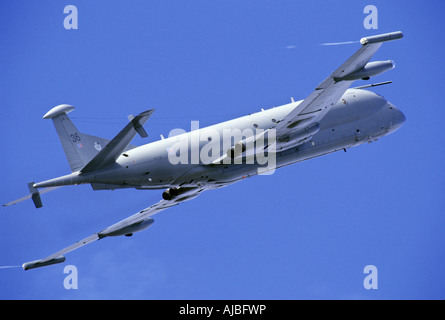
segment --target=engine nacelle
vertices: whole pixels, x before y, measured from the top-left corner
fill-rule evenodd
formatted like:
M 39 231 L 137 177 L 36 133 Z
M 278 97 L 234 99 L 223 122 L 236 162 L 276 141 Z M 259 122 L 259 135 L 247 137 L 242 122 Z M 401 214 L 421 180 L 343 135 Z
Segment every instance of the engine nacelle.
M 130 225 L 121 227 L 118 225 L 114 225 L 98 233 L 100 239 L 101 238 L 102 238 L 110 236 L 120 236 L 124 235 L 127 236 L 131 236 L 133 233 L 141 231 L 146 229 L 154 223 L 154 219 L 150 218 L 148 218 Z
M 391 60 L 386 61 L 376 61 L 367 63 L 364 67 L 356 71 L 346 75 L 340 78 L 335 78 L 334 81 L 351 80 L 360 80 L 358 79 L 368 80 L 370 78 L 392 69 L 395 67 L 395 63 Z

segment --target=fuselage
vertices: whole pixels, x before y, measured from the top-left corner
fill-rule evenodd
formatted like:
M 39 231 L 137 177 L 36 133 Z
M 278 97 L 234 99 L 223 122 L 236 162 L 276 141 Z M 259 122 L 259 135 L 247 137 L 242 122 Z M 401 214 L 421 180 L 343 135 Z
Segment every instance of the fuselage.
M 209 164 L 209 159 L 201 159 L 203 148 L 211 148 L 212 139 L 223 137 L 225 132 L 266 130 L 288 114 L 301 100 L 255 113 L 211 126 L 180 134 L 135 148 L 126 152 L 117 160 L 115 165 L 96 174 L 88 179 L 95 189 L 112 189 L 129 187 L 147 189 L 156 189 L 172 187 L 191 187 L 203 184 L 228 184 L 259 173 L 258 168 L 266 168 L 264 164 L 253 163 L 229 164 Z M 399 128 L 405 120 L 403 113 L 382 97 L 370 91 L 349 89 L 327 115 L 319 122 L 320 130 L 307 141 L 297 146 L 280 151 L 278 147 L 274 153 L 275 161 L 274 166 L 263 171 L 264 175 L 278 168 L 322 155 L 356 146 L 366 142 L 370 142 L 391 133 Z M 215 155 L 203 152 L 210 160 L 218 158 L 224 151 L 223 141 L 219 141 L 221 154 Z M 178 145 L 187 146 L 187 155 L 176 154 L 172 159 L 172 152 L 179 153 Z
M 302 101 L 297 101 L 210 126 L 186 132 L 178 129 L 173 131 L 176 135 L 128 150 L 121 155 L 113 165 L 105 169 L 89 174 L 74 173 L 67 176 L 39 183 L 37 187 L 44 187 L 86 183 L 90 183 L 95 190 L 127 188 L 148 189 L 161 189 L 175 187 L 195 187 L 203 185 L 213 185 L 215 188 L 233 183 L 247 177 L 260 174 L 271 174 L 278 168 L 295 163 L 376 140 L 397 130 L 405 120 L 403 113 L 381 96 L 369 91 L 350 88 L 317 126 L 316 132 L 295 145 L 286 137 L 276 136 L 276 141 L 288 141 L 283 143 L 277 143 L 275 149 L 266 151 L 261 161 L 242 161 L 236 164 L 213 163 L 242 138 L 244 133 L 253 133 L 264 132 L 282 119 Z M 228 133 L 232 134 L 227 140 Z

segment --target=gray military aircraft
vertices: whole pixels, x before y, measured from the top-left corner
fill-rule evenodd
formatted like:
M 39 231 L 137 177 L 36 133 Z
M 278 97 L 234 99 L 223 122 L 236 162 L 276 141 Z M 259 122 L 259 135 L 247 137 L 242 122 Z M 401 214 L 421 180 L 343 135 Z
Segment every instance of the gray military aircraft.
M 52 119 L 71 169 L 71 174 L 41 182 L 28 184 L 30 194 L 5 205 L 6 206 L 31 198 L 37 208 L 42 207 L 41 194 L 66 185 L 90 184 L 94 190 L 110 190 L 122 188 L 151 189 L 165 189 L 162 200 L 147 208 L 45 258 L 25 263 L 21 266 L 26 270 L 64 262 L 66 253 L 100 239 L 113 236 L 129 235 L 147 228 L 154 222 L 152 216 L 166 209 L 195 198 L 205 190 L 220 188 L 254 175 L 270 174 L 277 168 L 369 142 L 389 134 L 400 128 L 405 120 L 403 113 L 381 96 L 363 89 L 376 85 L 367 85 L 348 89 L 355 80 L 371 78 L 395 67 L 392 61 L 380 61 L 368 62 L 384 42 L 402 38 L 401 31 L 362 38 L 360 49 L 323 81 L 316 88 L 306 99 L 259 112 L 246 116 L 189 132 L 184 132 L 138 147 L 129 144 L 136 135 L 147 136 L 143 126 L 154 111 L 153 109 L 129 117 L 129 122 L 111 141 L 79 132 L 67 115 L 75 108 L 66 104 L 57 106 L 44 115 L 43 119 Z

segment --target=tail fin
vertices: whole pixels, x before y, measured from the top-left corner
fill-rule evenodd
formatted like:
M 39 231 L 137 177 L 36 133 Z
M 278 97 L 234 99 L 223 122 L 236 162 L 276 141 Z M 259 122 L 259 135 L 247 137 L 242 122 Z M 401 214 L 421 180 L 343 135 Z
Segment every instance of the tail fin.
M 73 106 L 62 104 L 51 109 L 42 119 L 52 119 L 66 156 L 72 173 L 80 170 L 94 158 L 109 141 L 109 140 L 101 138 L 80 133 L 79 131 L 66 114 L 74 110 Z

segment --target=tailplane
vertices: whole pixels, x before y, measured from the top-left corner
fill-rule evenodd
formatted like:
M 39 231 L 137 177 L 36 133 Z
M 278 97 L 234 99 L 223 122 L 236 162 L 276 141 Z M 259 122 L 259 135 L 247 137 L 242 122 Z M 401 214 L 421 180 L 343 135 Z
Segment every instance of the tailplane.
M 51 109 L 42 119 L 52 119 L 53 122 L 69 164 L 71 172 L 79 171 L 95 157 L 110 140 L 81 133 L 79 131 L 69 118 L 67 114 L 75 109 L 72 105 L 62 104 Z

